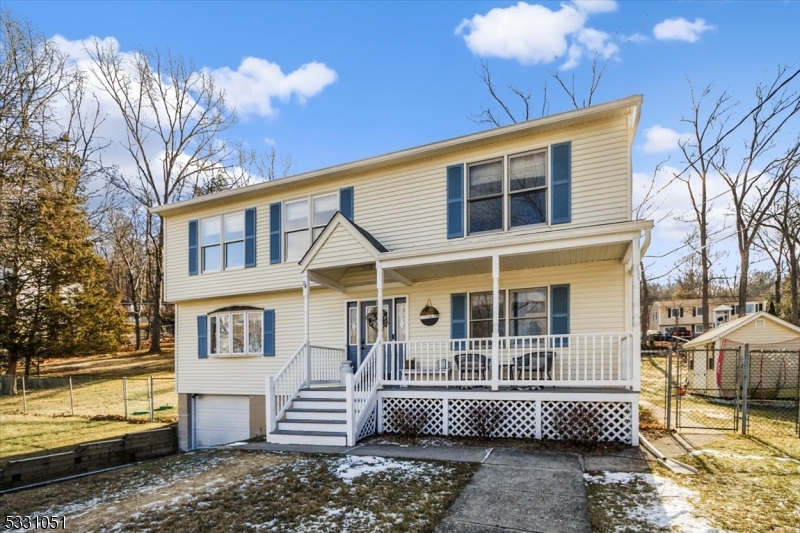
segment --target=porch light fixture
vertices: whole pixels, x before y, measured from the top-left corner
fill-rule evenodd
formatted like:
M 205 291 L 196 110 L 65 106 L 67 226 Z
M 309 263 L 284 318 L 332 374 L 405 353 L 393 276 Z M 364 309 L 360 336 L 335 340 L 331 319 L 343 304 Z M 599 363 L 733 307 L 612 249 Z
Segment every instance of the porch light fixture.
M 429 298 L 427 302 L 423 308 L 420 313 L 420 320 L 423 325 L 428 326 L 433 326 L 438 322 L 439 318 L 439 313 L 437 309 L 432 305 Z

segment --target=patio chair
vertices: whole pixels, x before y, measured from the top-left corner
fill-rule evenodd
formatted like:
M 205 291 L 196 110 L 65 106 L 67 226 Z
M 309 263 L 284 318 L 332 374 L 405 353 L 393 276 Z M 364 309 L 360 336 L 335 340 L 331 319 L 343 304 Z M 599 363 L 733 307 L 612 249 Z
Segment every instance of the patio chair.
M 459 377 L 459 379 L 475 379 L 476 374 L 480 376 L 478 379 L 486 379 L 487 372 L 488 360 L 486 356 L 481 354 L 467 353 L 462 354 L 458 354 L 454 356 L 455 363 Z
M 551 372 L 553 364 L 553 360 L 556 354 L 551 351 L 538 351 L 528 353 L 515 359 L 514 363 L 517 373 L 517 379 L 521 380 L 525 370 L 532 372 L 536 371 L 539 379 L 543 371 L 548 379 L 552 380 Z

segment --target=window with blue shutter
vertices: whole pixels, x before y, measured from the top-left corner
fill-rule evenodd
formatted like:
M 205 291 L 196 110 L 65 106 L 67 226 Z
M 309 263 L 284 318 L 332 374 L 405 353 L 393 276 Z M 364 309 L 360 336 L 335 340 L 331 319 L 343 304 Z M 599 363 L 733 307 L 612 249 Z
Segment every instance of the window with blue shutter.
M 197 275 L 199 271 L 198 266 L 198 221 L 196 220 L 189 221 L 188 236 L 188 263 L 189 275 Z
M 208 358 L 208 338 L 207 333 L 208 319 L 206 315 L 197 316 L 197 336 L 198 358 Z
M 270 264 L 281 263 L 281 202 L 270 204 Z
M 256 208 L 250 208 L 245 210 L 245 230 L 244 234 L 245 256 L 244 264 L 245 268 L 256 267 Z
M 570 332 L 569 316 L 570 302 L 570 285 L 553 285 L 550 289 L 551 311 L 551 320 L 550 335 L 568 335 Z M 557 338 L 553 340 L 553 347 L 568 346 L 568 338 L 561 339 Z
M 451 339 L 467 339 L 467 294 L 461 293 L 459 294 L 451 294 Z M 466 349 L 466 342 L 453 343 L 452 350 L 462 350 Z
M 464 237 L 464 169 L 463 164 L 447 167 L 447 239 Z
M 263 310 L 263 356 L 275 356 L 275 310 Z
M 354 219 L 354 191 L 353 187 L 348 187 L 346 188 L 341 188 L 339 192 L 339 211 L 352 222 Z
M 567 223 L 571 221 L 571 142 L 565 142 L 563 143 L 555 144 L 551 146 L 552 173 L 551 186 L 551 200 L 552 210 L 551 223 L 556 224 Z

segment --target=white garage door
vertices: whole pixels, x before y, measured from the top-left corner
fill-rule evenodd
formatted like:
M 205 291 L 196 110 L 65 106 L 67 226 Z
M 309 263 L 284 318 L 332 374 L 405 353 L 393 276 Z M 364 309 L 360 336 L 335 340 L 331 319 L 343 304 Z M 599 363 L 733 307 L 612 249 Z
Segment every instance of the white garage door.
M 228 443 L 241 440 L 249 439 L 249 396 L 243 396 L 201 395 L 196 400 L 196 419 L 195 423 L 196 439 L 196 447 L 200 448 Z

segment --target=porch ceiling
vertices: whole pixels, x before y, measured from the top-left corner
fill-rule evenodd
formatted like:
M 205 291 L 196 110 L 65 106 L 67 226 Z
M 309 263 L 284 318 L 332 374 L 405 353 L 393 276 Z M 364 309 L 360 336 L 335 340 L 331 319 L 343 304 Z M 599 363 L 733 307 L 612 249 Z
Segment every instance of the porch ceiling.
M 624 261 L 630 244 L 625 242 L 550 251 L 500 256 L 500 271 L 510 271 L 615 260 Z M 470 275 L 491 273 L 491 256 L 458 261 L 408 266 L 396 269 L 395 272 L 410 281 L 414 282 Z M 311 270 L 311 280 L 339 290 L 367 286 L 376 286 L 376 270 L 375 263 L 364 263 L 355 265 L 317 269 Z M 386 284 L 398 281 L 388 270 L 384 276 Z

